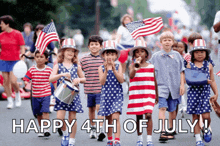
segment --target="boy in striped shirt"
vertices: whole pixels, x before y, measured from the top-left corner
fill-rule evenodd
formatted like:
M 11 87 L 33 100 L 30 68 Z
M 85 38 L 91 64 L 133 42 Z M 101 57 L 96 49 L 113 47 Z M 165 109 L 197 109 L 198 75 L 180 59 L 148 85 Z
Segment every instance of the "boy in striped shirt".
M 42 119 L 46 119 L 49 120 L 49 108 L 50 104 L 51 88 L 49 80 L 50 74 L 52 73 L 52 69 L 44 63 L 48 62 L 48 57 L 49 53 L 45 50 L 45 51 L 41 56 L 39 51 L 38 49 L 35 53 L 35 60 L 37 65 L 32 66 L 27 72 L 23 80 L 25 81 L 25 84 L 27 84 L 27 82 L 31 80 L 32 82 L 32 93 L 33 107 L 33 111 L 34 115 L 37 115 L 38 123 L 39 121 L 39 126 L 41 126 L 41 121 Z M 39 133 L 38 135 L 39 137 L 46 136 L 44 137 L 49 137 L 50 135 L 49 129 L 45 129 L 44 132 L 45 133 Z M 56 82 L 52 83 L 55 84 Z
M 89 38 L 88 47 L 90 51 L 90 54 L 82 57 L 80 61 L 81 66 L 83 71 L 84 71 L 86 79 L 86 81 L 84 84 L 84 91 L 88 98 L 87 99 L 87 106 L 89 109 L 89 117 L 91 125 L 91 130 L 90 137 L 91 139 L 95 139 L 96 137 L 96 132 L 95 123 L 92 122 L 93 119 L 95 119 L 95 110 L 98 113 L 100 105 L 101 87 L 101 85 L 99 79 L 98 69 L 103 63 L 103 61 L 99 55 L 99 52 L 102 48 L 102 44 L 103 40 L 100 36 L 94 35 Z M 102 141 L 105 137 L 105 135 L 103 131 L 103 123 L 100 123 L 100 132 L 97 139 L 98 141 Z M 104 119 L 104 117 L 100 116 L 98 116 L 98 119 Z

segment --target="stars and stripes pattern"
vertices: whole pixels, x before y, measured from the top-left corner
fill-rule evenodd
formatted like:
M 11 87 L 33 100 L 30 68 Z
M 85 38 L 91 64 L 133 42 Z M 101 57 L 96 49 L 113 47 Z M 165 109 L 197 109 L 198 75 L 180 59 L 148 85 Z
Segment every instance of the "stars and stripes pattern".
M 35 44 L 36 48 L 40 51 L 41 54 L 43 54 L 45 50 L 49 43 L 51 43 L 53 41 L 58 41 L 59 43 L 59 38 L 57 33 L 56 30 L 54 23 L 55 22 L 51 22 L 51 23 L 44 27 L 44 28 L 40 33 L 37 39 Z
M 187 53 L 183 55 L 183 57 L 188 63 L 191 62 L 191 55 L 188 53 Z
M 144 67 L 137 71 L 134 78 L 132 79 L 130 79 L 129 96 L 129 100 L 127 114 L 136 115 L 141 115 L 145 113 L 152 113 L 154 107 L 156 95 L 154 78 L 154 66 L 151 64 L 150 64 L 146 67 Z
M 206 45 L 205 40 L 201 39 L 196 39 L 193 44 L 193 49 L 206 49 Z
M 216 75 L 220 76 L 220 70 L 217 74 L 216 72 Z
M 116 48 L 116 44 L 115 41 L 109 40 L 104 42 L 103 43 L 103 48 L 106 49 L 115 49 Z
M 62 48 L 76 48 L 76 45 L 74 39 L 70 38 L 65 39 L 62 43 Z
M 163 22 L 161 17 L 157 17 L 155 18 L 149 18 L 142 20 L 136 21 L 126 24 L 126 26 L 129 31 L 134 39 L 136 40 L 138 37 L 151 35 L 159 32 L 163 27 Z

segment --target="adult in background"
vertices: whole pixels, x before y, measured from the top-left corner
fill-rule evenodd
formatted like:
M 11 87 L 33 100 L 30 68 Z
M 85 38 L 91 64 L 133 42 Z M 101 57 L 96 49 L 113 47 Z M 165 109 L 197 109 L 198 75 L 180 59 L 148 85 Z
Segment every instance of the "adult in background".
M 27 57 L 28 56 L 32 53 L 33 54 L 36 50 L 35 44 L 38 36 L 43 29 L 44 27 L 44 25 L 40 24 L 39 23 L 36 27 L 34 32 L 33 43 L 30 49 L 30 51 L 26 52 Z M 52 42 L 50 43 L 49 43 L 47 47 L 48 51 L 49 52 L 54 51 L 56 47 L 55 46 L 53 42 Z M 53 59 L 51 54 L 49 57 L 48 64 L 47 64 L 49 67 L 53 68 Z
M 33 29 L 31 23 L 28 22 L 24 24 L 23 27 L 24 31 L 22 33 L 25 43 L 25 52 L 29 51 L 33 43 L 34 30 L 33 32 L 32 29 Z M 25 59 L 25 61 L 29 69 L 33 64 L 34 62 L 34 60 L 29 59 Z
M 218 35 L 218 45 L 219 43 L 218 48 L 218 58 L 220 62 L 220 50 L 219 52 L 220 48 L 220 31 L 219 33 L 220 29 L 220 11 L 216 11 L 218 12 L 216 13 L 213 25 L 214 30 Z
M 22 35 L 20 31 L 13 29 L 14 22 L 13 18 L 9 15 L 5 15 L 1 17 L 0 18 L 0 22 L 1 22 L 0 26 L 2 31 L 3 31 L 0 35 L 1 52 L 0 57 L 0 71 L 2 71 L 2 75 L 4 79 L 4 84 L 3 84 L 7 97 L 8 103 L 7 108 L 9 109 L 13 108 L 14 105 L 12 96 L 12 86 L 15 91 L 15 103 L 16 107 L 20 107 L 21 105 L 21 99 L 19 90 L 19 86 L 17 82 L 17 78 L 15 76 L 12 71 L 14 66 L 16 62 L 20 60 L 20 56 L 25 53 L 25 43 Z M 23 58 L 22 58 L 23 61 L 25 59 Z
M 23 30 L 22 34 L 24 38 L 25 44 L 25 49 L 26 51 L 30 49 L 33 43 L 33 41 L 34 31 L 32 31 L 32 27 L 31 23 L 28 22 L 23 25 L 24 32 Z
M 117 35 L 116 42 L 117 43 L 124 47 L 126 49 L 133 48 L 134 46 L 134 42 L 135 42 L 133 38 L 130 33 L 126 27 L 126 23 L 127 24 L 133 21 L 133 19 L 131 15 L 127 14 L 126 14 L 122 16 L 121 20 L 121 24 L 118 29 L 117 31 Z M 126 64 L 128 68 L 128 61 L 127 61 L 121 64 L 122 66 L 122 70 L 123 74 L 125 73 L 126 69 Z M 142 37 L 139 38 L 143 41 L 144 41 L 144 38 Z M 121 48 L 116 48 L 119 49 Z M 125 76 L 124 77 L 125 79 Z
M 84 36 L 82 34 L 80 29 L 79 28 L 76 32 L 76 33 L 73 37 L 73 38 L 75 41 L 77 49 L 81 52 L 82 51 L 82 47 L 84 43 Z

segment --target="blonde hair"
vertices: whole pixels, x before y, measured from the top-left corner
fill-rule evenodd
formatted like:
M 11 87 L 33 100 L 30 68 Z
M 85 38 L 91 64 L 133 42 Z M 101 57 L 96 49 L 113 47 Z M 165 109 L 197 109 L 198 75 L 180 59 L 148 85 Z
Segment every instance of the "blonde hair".
M 160 36 L 160 41 L 162 41 L 162 39 L 167 38 L 171 38 L 174 42 L 174 36 L 172 32 L 170 31 L 167 31 L 163 32 Z
M 57 56 L 58 60 L 57 58 L 58 62 L 58 63 L 62 63 L 64 60 L 64 52 L 69 48 L 63 48 L 65 49 L 60 49 L 60 52 L 58 54 L 58 58 Z M 77 64 L 78 64 L 78 51 L 75 51 L 74 54 L 74 56 L 72 60 L 71 59 L 72 63 Z M 75 49 L 74 48 L 74 50 L 75 50 Z
M 126 14 L 122 16 L 121 20 L 121 24 L 125 27 L 126 27 L 124 23 L 125 18 L 128 17 L 131 21 L 132 22 L 133 21 L 133 17 L 130 15 L 128 14 Z

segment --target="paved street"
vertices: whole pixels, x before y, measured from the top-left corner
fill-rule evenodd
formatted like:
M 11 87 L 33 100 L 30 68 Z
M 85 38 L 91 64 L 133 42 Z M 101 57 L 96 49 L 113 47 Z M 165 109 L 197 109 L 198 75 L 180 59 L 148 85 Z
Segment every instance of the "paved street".
M 57 133 L 52 133 L 49 139 L 41 138 L 37 137 L 37 135 L 34 131 L 30 131 L 30 133 L 20 133 L 20 129 L 18 127 L 16 133 L 12 134 L 12 120 L 15 119 L 18 124 L 20 119 L 24 119 L 25 130 L 30 119 L 35 119 L 37 124 L 37 121 L 32 114 L 31 110 L 30 101 L 29 99 L 22 101 L 22 106 L 19 108 L 15 108 L 10 110 L 6 109 L 7 101 L 2 99 L 0 102 L 0 146 L 56 146 L 60 146 L 61 138 Z M 80 85 L 80 94 L 81 100 L 83 105 L 84 113 L 80 114 L 77 114 L 77 122 L 78 122 L 76 138 L 76 146 L 106 146 L 106 138 L 103 142 L 99 142 L 93 139 L 89 139 L 89 134 L 85 131 L 81 130 L 81 127 L 88 117 L 88 109 L 86 106 L 87 101 L 84 95 L 83 91 L 83 87 L 84 86 Z M 182 134 L 178 134 L 175 140 L 171 140 L 166 143 L 159 143 L 158 139 L 160 135 L 153 133 L 153 141 L 155 146 L 195 146 L 195 139 L 192 133 Z M 121 146 L 135 146 L 136 144 L 137 136 L 136 131 L 131 134 L 126 133 L 123 129 L 123 124 L 126 119 L 135 119 L 135 116 L 130 116 L 126 115 L 126 109 L 128 101 L 128 95 L 125 94 L 124 99 L 123 113 L 120 118 L 121 120 Z M 211 124 L 213 132 L 213 138 L 211 142 L 205 145 L 208 146 L 220 146 L 220 141 L 219 139 L 220 135 L 220 126 L 219 128 L 220 119 L 216 116 L 214 112 L 211 113 L 212 122 Z M 182 119 L 182 129 L 186 129 L 190 132 L 190 128 L 187 123 L 185 119 L 191 119 L 191 115 L 186 115 L 185 118 L 181 118 L 181 114 L 179 112 L 177 119 Z M 153 129 L 158 129 L 158 106 L 156 105 L 154 109 L 153 116 L 153 125 L 154 123 Z M 220 70 L 219 65 L 217 61 L 214 56 L 213 60 L 215 61 L 216 65 L 214 69 L 215 73 Z M 220 92 L 220 78 L 215 75 L 216 82 L 217 82 L 218 89 Z M 56 118 L 56 112 L 54 112 L 49 115 L 51 120 Z M 146 145 L 146 130 L 144 130 L 144 145 Z M 128 124 L 128 128 L 132 128 L 132 124 Z M 218 102 L 220 103 L 220 98 L 218 98 Z M 167 115 L 168 118 L 168 112 Z

